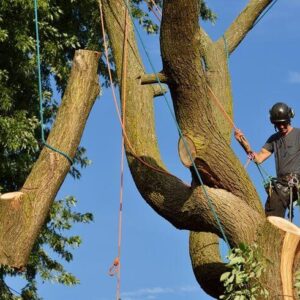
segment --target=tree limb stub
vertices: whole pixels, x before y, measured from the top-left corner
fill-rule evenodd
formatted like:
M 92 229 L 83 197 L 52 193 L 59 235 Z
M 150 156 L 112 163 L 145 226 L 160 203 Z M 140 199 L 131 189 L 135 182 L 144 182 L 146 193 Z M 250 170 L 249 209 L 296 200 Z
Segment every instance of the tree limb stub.
M 36 238 L 40 231 L 45 221 L 52 203 L 70 167 L 69 163 L 65 157 L 44 147 L 39 157 L 20 192 L 4 194 L 0 199 L 0 238 L 1 242 L 0 249 L 0 264 L 22 269 L 26 264 L 31 250 Z M 92 51 L 80 50 L 75 52 L 72 69 L 66 90 L 54 124 L 47 140 L 49 145 L 66 153 L 73 158 L 78 147 L 89 113 L 100 90 L 97 73 L 99 53 Z
M 147 84 L 160 83 L 167 83 L 168 80 L 165 74 L 161 72 L 154 74 L 144 74 L 140 76 L 141 82 L 143 84 Z
M 160 215 L 167 220 L 174 226 L 179 229 L 210 232 L 217 234 L 222 239 L 221 230 L 216 221 L 215 216 L 211 208 L 210 202 L 222 225 L 226 235 L 231 245 L 237 245 L 241 242 L 247 242 L 251 243 L 255 238 L 257 229 L 266 218 L 253 209 L 238 197 L 224 190 L 206 187 L 207 198 L 201 186 L 194 188 L 189 187 L 175 177 L 164 174 L 148 168 L 135 159 L 131 164 L 135 171 L 133 174 L 135 182 L 141 194 L 148 204 Z M 242 218 L 243 222 L 239 222 Z
M 158 84 L 154 84 L 156 85 L 152 85 L 153 95 L 153 97 L 157 97 L 162 96 L 168 92 L 167 88 Z

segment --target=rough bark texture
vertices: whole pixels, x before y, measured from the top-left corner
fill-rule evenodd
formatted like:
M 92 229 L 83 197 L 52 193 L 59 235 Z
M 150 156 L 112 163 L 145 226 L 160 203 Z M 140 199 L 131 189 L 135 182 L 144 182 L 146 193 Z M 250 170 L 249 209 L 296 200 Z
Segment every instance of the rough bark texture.
M 243 167 L 231 149 L 230 144 L 232 127 L 215 103 L 216 96 L 228 114 L 233 117 L 231 88 L 227 62 L 227 57 L 238 45 L 253 26 L 254 22 L 272 0 L 252 0 L 227 30 L 225 36 L 229 52 L 225 51 L 225 42 L 222 37 L 214 43 L 199 25 L 199 0 L 164 0 L 160 39 L 163 64 L 163 68 L 158 77 L 169 86 L 177 120 L 183 133 L 195 146 L 195 162 L 205 185 L 206 193 L 192 170 L 192 186 L 188 186 L 167 171 L 160 156 L 155 130 L 153 107 L 155 76 L 146 74 L 138 51 L 131 21 L 129 27 L 126 84 L 126 96 L 125 129 L 128 139 L 126 143 L 127 157 L 134 180 L 142 196 L 155 211 L 178 228 L 192 230 L 190 241 L 190 253 L 195 276 L 205 291 L 216 298 L 223 291 L 218 279 L 225 268 L 220 258 L 217 239 L 223 236 L 212 211 L 213 206 L 231 246 L 237 245 L 241 242 L 251 244 L 255 242 L 261 247 L 263 253 L 268 259 L 267 271 L 262 279 L 269 288 L 271 300 L 282 296 L 280 273 L 280 257 L 283 239 L 283 234 L 266 220 L 261 203 L 255 189 Z M 123 84 L 122 77 L 125 7 L 124 2 L 117 0 L 102 0 L 107 28 L 117 69 L 118 80 Z
M 0 264 L 4 264 L 19 268 L 25 266 L 29 255 L 36 238 L 41 228 L 45 221 L 54 198 L 65 178 L 70 167 L 69 161 L 63 156 L 44 147 L 39 157 L 25 183 L 21 190 L 22 195 L 9 200 L 5 200 L 5 195 L 0 200 L 0 238 L 1 242 L 0 249 Z M 60 107 L 57 115 L 55 123 L 47 140 L 49 145 L 64 152 L 73 158 L 78 147 L 89 113 L 100 90 L 98 82 L 97 69 L 98 65 L 99 53 L 91 51 L 78 50 L 75 54 L 70 78 Z

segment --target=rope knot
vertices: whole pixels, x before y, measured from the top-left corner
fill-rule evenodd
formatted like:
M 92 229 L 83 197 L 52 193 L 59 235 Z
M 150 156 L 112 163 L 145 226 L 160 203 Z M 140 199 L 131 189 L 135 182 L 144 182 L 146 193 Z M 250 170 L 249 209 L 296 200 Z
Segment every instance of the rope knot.
M 113 276 L 119 271 L 120 261 L 119 257 L 116 257 L 114 260 L 112 265 L 109 270 L 108 274 L 111 276 Z

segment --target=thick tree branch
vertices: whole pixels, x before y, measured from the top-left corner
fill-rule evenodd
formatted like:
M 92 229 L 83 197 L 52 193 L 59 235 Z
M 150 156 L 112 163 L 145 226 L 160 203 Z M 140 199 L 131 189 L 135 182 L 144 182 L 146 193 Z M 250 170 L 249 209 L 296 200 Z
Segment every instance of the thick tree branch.
M 152 85 L 153 95 L 155 97 L 157 97 L 162 96 L 168 92 L 167 88 L 163 86 L 162 86 L 159 84 L 154 84 L 156 85 Z
M 228 53 L 232 53 L 241 42 L 247 34 L 253 27 L 254 24 L 257 19 L 266 8 L 273 0 L 251 0 L 240 14 L 230 26 L 227 30 L 224 35 L 226 39 L 228 47 Z M 218 42 L 223 44 L 222 38 Z
M 190 255 L 192 263 L 193 271 L 198 282 L 202 288 L 205 292 L 213 297 L 217 298 L 224 293 L 224 286 L 220 281 L 220 277 L 227 269 L 220 256 L 219 245 L 219 237 L 214 234 L 203 232 L 190 232 L 189 247 Z
M 150 169 L 142 164 L 137 160 L 133 159 L 133 163 L 132 167 L 135 171 L 133 174 L 135 182 L 141 194 L 148 204 L 160 215 L 167 220 L 178 229 L 211 232 L 216 234 L 222 238 L 221 230 L 216 221 L 215 216 L 217 214 L 227 238 L 231 245 L 236 245 L 242 242 L 247 242 L 251 243 L 256 236 L 256 230 L 266 218 L 253 209 L 238 197 L 224 190 L 205 187 L 208 199 L 201 186 L 197 186 L 193 188 L 188 187 L 175 177 L 160 173 Z M 151 165 L 155 165 L 154 160 Z M 243 222 L 239 222 L 242 218 Z
M 38 159 L 20 192 L 14 197 L 5 194 L 0 197 L 0 216 L 1 220 L 0 225 L 0 264 L 4 264 L 19 268 L 25 266 L 32 247 L 38 234 L 45 221 L 54 198 L 65 178 L 70 167 L 68 160 L 63 156 L 44 147 Z M 66 153 L 73 158 L 78 147 L 89 113 L 100 90 L 98 82 L 97 69 L 98 65 L 99 53 L 92 51 L 80 50 L 75 52 L 71 73 L 67 87 L 53 127 L 47 140 L 48 144 Z

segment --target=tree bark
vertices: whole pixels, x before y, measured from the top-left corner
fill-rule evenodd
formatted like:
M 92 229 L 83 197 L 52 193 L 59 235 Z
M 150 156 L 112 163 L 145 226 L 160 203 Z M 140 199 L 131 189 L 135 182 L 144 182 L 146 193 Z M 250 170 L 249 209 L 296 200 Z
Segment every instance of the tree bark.
M 70 163 L 64 156 L 44 147 L 39 157 L 20 192 L 15 194 L 5 194 L 0 197 L 0 238 L 1 242 L 0 249 L 0 264 L 7 265 L 20 269 L 25 266 L 34 243 L 47 216 L 52 203 L 70 168 Z M 92 51 L 80 50 L 75 53 L 72 68 L 68 84 L 54 124 L 47 140 L 47 144 L 66 153 L 69 157 L 73 158 L 78 147 L 89 113 L 100 90 L 98 82 L 97 69 L 98 65 L 99 53 Z
M 259 197 L 247 173 L 233 152 L 230 145 L 232 126 L 215 103 L 217 97 L 229 117 L 233 117 L 231 86 L 227 62 L 227 57 L 237 46 L 246 35 L 270 0 L 252 0 L 225 34 L 230 47 L 226 52 L 224 38 L 213 42 L 204 30 L 199 25 L 199 0 L 163 0 L 163 14 L 160 39 L 163 64 L 163 69 L 159 74 L 160 79 L 169 85 L 177 121 L 182 132 L 195 147 L 194 161 L 203 181 L 203 186 L 192 170 L 192 186 L 185 185 L 179 178 L 168 172 L 160 156 L 155 129 L 153 107 L 154 90 L 152 85 L 157 83 L 156 76 L 146 75 L 136 44 L 132 22 L 129 21 L 127 74 L 122 78 L 124 31 L 126 8 L 123 1 L 115 0 L 101 0 L 104 9 L 105 21 L 115 61 L 120 90 L 126 79 L 126 110 L 122 112 L 125 118 L 126 150 L 129 166 L 137 188 L 145 200 L 154 210 L 177 228 L 195 231 L 191 234 L 190 245 L 190 253 L 195 276 L 205 291 L 215 297 L 219 296 L 223 289 L 217 279 L 225 269 L 218 252 L 218 238 L 223 238 L 216 214 L 231 246 L 236 246 L 241 242 L 249 244 L 257 243 L 268 260 L 267 270 L 262 279 L 271 294 L 270 299 L 282 298 L 282 287 L 280 273 L 280 259 L 284 235 L 266 220 Z M 235 33 L 239 24 L 241 32 Z

